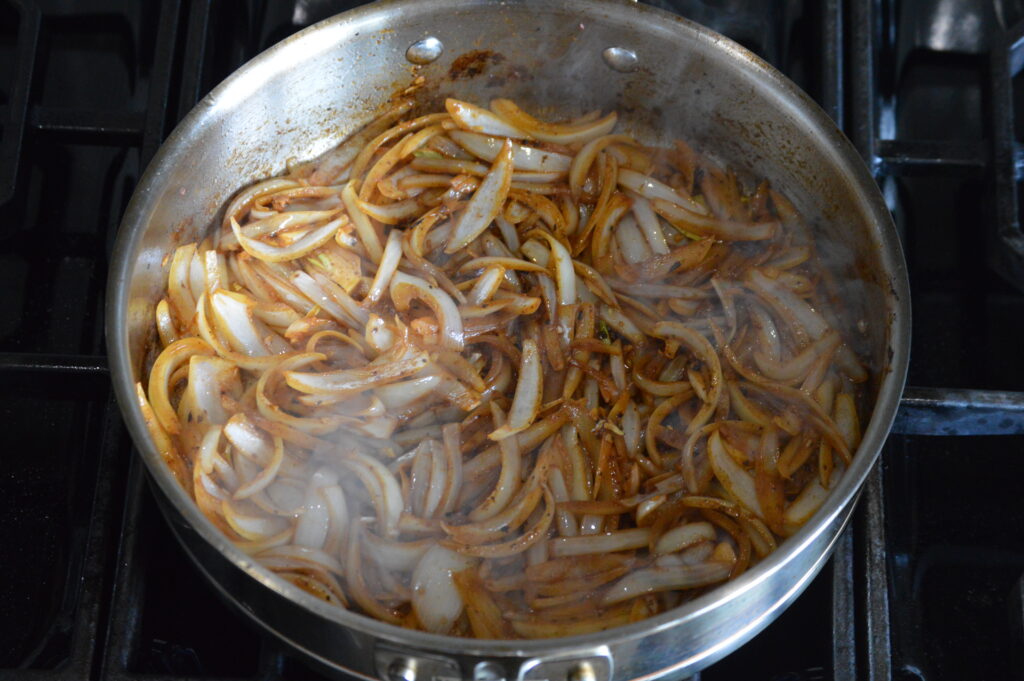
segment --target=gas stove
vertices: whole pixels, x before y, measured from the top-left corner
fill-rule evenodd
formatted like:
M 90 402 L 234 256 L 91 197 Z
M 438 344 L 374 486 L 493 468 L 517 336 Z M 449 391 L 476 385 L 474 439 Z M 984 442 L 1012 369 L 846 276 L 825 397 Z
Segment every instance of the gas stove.
M 703 680 L 786 681 L 1024 679 L 1024 513 L 1015 463 L 1024 447 L 1024 303 L 1024 239 L 1019 220 L 1024 134 L 1024 82 L 1024 0 L 650 0 L 732 37 L 782 70 L 813 96 L 847 133 L 873 172 L 893 213 L 906 250 L 914 304 L 912 359 L 907 392 L 893 433 L 831 560 L 802 596 L 763 633 L 698 676 Z M 361 3 L 336 0 L 245 1 L 0 0 L 0 423 L 0 677 L 8 680 L 176 681 L 322 679 L 321 675 L 226 607 L 173 539 L 154 503 L 112 396 L 103 342 L 103 295 L 108 262 L 119 219 L 145 166 L 171 129 L 203 95 L 249 58 L 305 26 Z

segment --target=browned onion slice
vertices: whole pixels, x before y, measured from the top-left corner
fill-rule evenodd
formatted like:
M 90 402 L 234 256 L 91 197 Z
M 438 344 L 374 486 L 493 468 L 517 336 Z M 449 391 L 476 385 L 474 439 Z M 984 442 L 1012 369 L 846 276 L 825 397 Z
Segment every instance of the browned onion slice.
M 480 235 L 499 214 L 510 188 L 512 173 L 512 147 L 510 141 L 506 141 L 496 157 L 488 174 L 476 190 L 469 202 L 457 221 L 445 249 L 445 253 L 453 253 L 464 247 Z

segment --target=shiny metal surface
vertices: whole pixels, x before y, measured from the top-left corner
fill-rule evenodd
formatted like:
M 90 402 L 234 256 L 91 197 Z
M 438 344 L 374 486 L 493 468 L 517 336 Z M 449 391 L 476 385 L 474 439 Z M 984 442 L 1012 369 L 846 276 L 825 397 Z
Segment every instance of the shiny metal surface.
M 254 59 L 202 100 L 165 143 L 144 176 L 122 221 L 108 283 L 107 337 L 114 384 L 125 419 L 154 482 L 162 509 L 186 551 L 226 598 L 242 612 L 323 667 L 367 678 L 404 677 L 411 668 L 417 681 L 457 677 L 471 679 L 480 662 L 489 662 L 508 679 L 559 680 L 593 675 L 598 681 L 679 676 L 711 664 L 763 629 L 805 587 L 827 559 L 892 424 L 906 374 L 909 340 L 909 296 L 904 262 L 892 222 L 862 161 L 833 123 L 804 93 L 753 54 L 707 29 L 655 9 L 616 0 L 394 0 L 360 8 L 302 31 Z M 604 633 L 544 641 L 468 641 L 402 629 L 331 607 L 272 575 L 232 545 L 202 515 L 170 475 L 150 442 L 132 394 L 153 339 L 153 307 L 166 280 L 165 257 L 175 246 L 204 233 L 229 195 L 255 179 L 284 171 L 285 159 L 316 157 L 368 120 L 389 95 L 423 75 L 427 103 L 448 94 L 483 102 L 500 93 L 534 105 L 565 104 L 566 114 L 594 108 L 626 110 L 626 126 L 645 139 L 683 136 L 733 166 L 767 178 L 791 198 L 828 245 L 821 254 L 838 277 L 838 292 L 864 330 L 856 348 L 871 359 L 875 377 L 869 391 L 874 403 L 855 461 L 826 503 L 805 527 L 747 574 L 669 613 Z M 505 57 L 477 78 L 449 78 L 449 68 L 461 54 L 485 47 Z M 413 66 L 405 59 L 408 46 L 431 35 L 443 43 L 445 53 L 429 65 Z M 625 73 L 609 70 L 600 53 L 611 45 L 635 52 L 640 69 Z
M 942 435 L 963 436 L 1024 434 L 1024 393 L 1018 392 L 922 388 L 908 388 L 904 393 L 893 427 L 893 432 L 911 435 Z

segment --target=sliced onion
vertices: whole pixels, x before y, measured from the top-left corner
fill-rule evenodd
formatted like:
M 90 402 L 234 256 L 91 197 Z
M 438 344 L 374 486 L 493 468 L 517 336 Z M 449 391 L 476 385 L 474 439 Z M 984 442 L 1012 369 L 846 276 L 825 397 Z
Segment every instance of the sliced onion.
M 730 457 L 724 449 L 718 430 L 716 430 L 708 437 L 708 457 L 716 477 L 731 495 L 745 507 L 756 515 L 763 518 L 764 514 L 757 496 L 753 477 Z
M 514 170 L 536 173 L 551 173 L 555 175 L 541 175 L 535 176 L 517 175 L 512 178 L 518 181 L 533 180 L 544 182 L 551 182 L 569 169 L 572 159 L 567 156 L 553 152 L 513 143 L 512 148 L 512 166 Z M 505 139 L 463 131 L 452 131 L 449 135 L 455 142 L 478 158 L 492 163 L 501 152 L 505 143 Z
M 667 567 L 655 567 L 637 571 L 625 576 L 608 591 L 602 600 L 602 604 L 609 605 L 621 602 L 645 594 L 670 590 L 698 588 L 724 581 L 729 577 L 733 567 L 731 563 L 713 561 L 695 565 L 683 565 Z
M 435 633 L 447 634 L 463 611 L 464 604 L 452 578 L 453 573 L 471 568 L 475 564 L 472 559 L 438 545 L 429 548 L 420 560 L 412 574 L 412 605 L 418 620 L 426 630 Z
M 397 271 L 392 277 L 390 285 L 390 296 L 398 311 L 406 311 L 414 298 L 421 300 L 433 311 L 441 328 L 441 345 L 452 350 L 461 350 L 464 344 L 464 335 L 462 322 L 458 307 L 453 299 L 439 288 L 420 278 Z
M 196 255 L 196 244 L 187 244 L 176 249 L 170 265 L 168 276 L 168 297 L 180 324 L 183 329 L 188 327 L 196 313 L 196 298 L 198 293 L 193 290 L 191 284 L 191 267 Z
M 682 207 L 671 201 L 660 198 L 653 198 L 651 203 L 654 210 L 676 228 L 689 235 L 710 236 L 723 241 L 760 241 L 772 238 L 779 229 L 779 224 L 775 222 L 752 223 L 728 221 L 701 214 L 690 208 Z
M 792 381 L 800 378 L 808 373 L 816 361 L 823 356 L 829 355 L 838 347 L 841 342 L 839 335 L 833 331 L 829 331 L 816 341 L 786 362 L 780 362 L 760 351 L 755 351 L 754 358 L 759 369 L 769 378 L 781 381 Z
M 217 290 L 209 297 L 218 331 L 226 337 L 233 348 L 250 356 L 262 356 L 270 353 L 265 340 L 268 331 L 257 324 L 252 309 L 255 303 L 243 295 L 223 290 Z
M 576 280 L 573 260 L 569 251 L 560 241 L 546 231 L 537 230 L 534 234 L 547 240 L 551 253 L 558 289 L 560 305 L 573 305 L 577 302 L 576 287 Z
M 627 135 L 608 135 L 592 140 L 582 147 L 573 159 L 569 173 L 569 186 L 573 197 L 578 198 L 582 192 L 584 182 L 598 154 L 608 146 L 617 143 L 631 144 L 634 140 Z
M 391 106 L 386 112 L 349 136 L 339 145 L 316 160 L 317 167 L 310 177 L 310 182 L 315 185 L 342 181 L 341 177 L 350 166 L 361 150 L 383 133 L 399 118 L 408 112 L 414 105 L 413 98 L 403 98 Z
M 446 110 L 455 122 L 463 129 L 484 134 L 514 139 L 528 138 L 527 134 L 487 110 L 469 103 L 450 98 L 445 100 Z
M 610 132 L 615 126 L 618 119 L 616 112 L 612 112 L 601 118 L 583 123 L 550 123 L 538 120 L 524 111 L 514 102 L 508 99 L 496 99 L 491 101 L 491 109 L 509 123 L 532 137 L 543 141 L 567 145 L 585 143 Z
M 615 231 L 615 236 L 618 247 L 627 263 L 635 265 L 649 259 L 652 254 L 646 242 L 637 227 L 636 222 L 632 216 L 627 216 L 620 221 Z
M 710 380 L 710 388 L 707 392 L 705 403 L 700 412 L 692 419 L 687 427 L 686 433 L 693 433 L 704 425 L 718 406 L 724 381 L 720 360 L 714 348 L 703 335 L 678 322 L 658 322 L 652 330 L 652 334 L 658 337 L 674 339 L 682 342 L 688 346 L 708 369 L 711 375 Z
M 295 271 L 290 279 L 291 283 L 317 306 L 326 312 L 336 320 L 349 327 L 358 328 L 368 320 L 368 314 L 353 301 L 344 290 L 336 286 L 330 286 L 333 282 L 317 272 L 312 276 L 302 271 Z
M 818 476 L 815 476 L 807 485 L 796 498 L 785 510 L 783 515 L 784 527 L 789 534 L 793 533 L 809 520 L 821 506 L 831 492 L 823 486 Z
M 297 259 L 306 255 L 331 240 L 337 231 L 349 221 L 344 215 L 318 227 L 311 228 L 285 246 L 279 247 L 269 244 L 262 240 L 249 238 L 243 234 L 237 222 L 232 218 L 231 225 L 234 233 L 240 244 L 245 251 L 254 257 L 267 262 L 278 262 Z
M 462 249 L 481 234 L 499 214 L 510 189 L 512 172 L 512 147 L 510 141 L 506 141 L 497 156 L 488 174 L 478 187 L 453 228 L 449 241 L 444 250 L 450 254 Z
M 600 318 L 618 333 L 635 344 L 642 344 L 645 340 L 646 336 L 636 325 L 633 321 L 619 310 L 602 303 L 599 308 Z
M 371 218 L 385 224 L 396 225 L 419 215 L 422 211 L 422 207 L 416 199 L 407 199 L 388 204 L 380 205 L 367 202 L 357 198 L 356 202 L 360 211 Z
M 296 233 L 300 234 L 306 231 L 303 227 L 309 229 L 309 225 L 329 221 L 337 215 L 338 210 L 320 210 L 316 211 L 296 211 L 280 212 L 272 211 L 264 218 L 260 212 L 260 217 L 254 221 L 243 224 L 239 222 L 241 234 L 249 239 L 258 241 L 263 237 L 273 237 L 283 236 L 279 240 L 289 244 L 296 237 Z M 233 230 L 221 237 L 220 248 L 228 250 L 238 250 L 240 244 Z M 250 217 L 257 217 L 257 212 L 253 211 Z
M 378 536 L 370 532 L 365 532 L 363 536 L 367 548 L 376 563 L 384 569 L 397 572 L 407 572 L 413 570 L 427 551 L 437 543 L 435 539 L 427 539 L 411 541 L 393 541 Z
M 389 234 L 369 292 L 364 300 L 365 304 L 372 304 L 378 301 L 390 284 L 391 278 L 397 270 L 402 254 L 401 240 L 404 233 L 398 230 L 392 230 Z
M 379 496 L 373 499 L 377 515 L 378 526 L 386 537 L 393 538 L 398 537 L 398 524 L 403 508 L 401 488 L 394 476 L 384 465 L 372 457 L 357 451 L 353 450 L 342 455 L 342 462 L 359 477 L 367 487 L 379 490 Z
M 689 212 L 705 216 L 709 213 L 707 209 L 692 199 L 679 193 L 671 187 L 642 173 L 626 168 L 620 168 L 618 175 L 618 181 L 619 185 L 651 201 L 659 200 L 685 209 Z
M 305 393 L 342 395 L 351 394 L 378 387 L 412 375 L 427 366 L 430 358 L 426 352 L 416 351 L 407 358 L 389 362 L 372 363 L 364 367 L 326 372 L 308 372 L 288 371 L 284 372 L 286 382 L 294 389 Z
M 172 374 L 197 354 L 213 355 L 214 351 L 209 344 L 198 338 L 181 339 L 163 350 L 155 362 L 150 372 L 148 389 L 149 399 L 153 412 L 163 429 L 173 435 L 178 434 L 181 429 L 177 415 L 170 402 L 170 379 Z
M 830 327 L 823 317 L 809 305 L 781 283 L 766 276 L 759 269 L 752 269 L 748 276 L 747 283 L 756 292 L 774 309 L 791 323 L 795 325 L 798 331 L 816 340 L 825 334 Z
M 359 206 L 359 199 L 352 182 L 349 182 L 342 192 L 342 199 L 349 217 L 362 244 L 373 261 L 379 262 L 382 256 L 383 249 L 377 232 L 367 216 Z
M 239 192 L 232 200 L 226 209 L 223 221 L 223 228 L 229 228 L 231 219 L 241 220 L 256 200 L 281 191 L 301 186 L 299 182 L 291 179 L 278 177 L 259 182 Z
M 423 376 L 376 387 L 374 392 L 389 410 L 395 410 L 403 408 L 420 400 L 434 392 L 441 383 L 441 376 L 434 374 Z
M 395 335 L 384 320 L 379 316 L 370 314 L 368 318 L 365 330 L 365 338 L 368 345 L 379 353 L 383 353 L 393 347 L 395 340 Z
M 836 426 L 851 452 L 855 451 L 860 442 L 861 432 L 856 406 L 853 395 L 849 393 L 841 393 L 834 398 L 834 419 Z
M 677 552 L 702 542 L 710 542 L 715 540 L 717 536 L 714 526 L 707 522 L 699 521 L 677 526 L 666 532 L 658 538 L 654 548 L 654 554 L 665 554 Z
M 535 523 L 523 531 L 521 535 L 507 541 L 495 544 L 471 545 L 454 544 L 455 547 L 461 554 L 483 558 L 505 558 L 522 553 L 528 550 L 546 537 L 555 515 L 555 504 L 549 488 L 544 484 L 542 491 L 545 502 L 543 511 L 532 514 L 537 518 Z
M 650 530 L 646 528 L 637 528 L 575 537 L 560 537 L 549 540 L 549 549 L 551 557 L 560 557 L 577 556 L 591 554 L 605 554 L 617 551 L 622 551 L 642 548 L 647 546 L 650 542 Z
M 633 201 L 632 208 L 636 223 L 643 234 L 649 246 L 654 253 L 662 255 L 671 252 L 660 226 L 658 217 L 653 210 L 650 203 L 642 197 L 636 197 Z
M 467 301 L 471 304 L 479 306 L 490 300 L 500 286 L 504 278 L 505 268 L 501 266 L 492 266 L 487 267 L 481 275 L 479 276 L 467 297 Z
M 539 353 L 536 343 L 533 339 L 526 339 L 523 343 L 522 354 L 516 388 L 507 423 L 494 430 L 489 436 L 490 439 L 497 441 L 526 430 L 534 421 L 540 407 L 542 394 L 541 367 Z
M 459 272 L 467 272 L 495 267 L 499 267 L 507 270 L 511 270 L 529 272 L 546 272 L 545 267 L 538 264 L 517 258 L 502 256 L 485 256 L 471 259 L 459 267 Z
M 330 516 L 326 501 L 321 495 L 319 489 L 312 483 L 307 489 L 302 513 L 295 527 L 295 533 L 293 541 L 295 545 L 316 549 L 324 547 L 330 528 Z M 341 573 L 340 566 L 338 572 Z

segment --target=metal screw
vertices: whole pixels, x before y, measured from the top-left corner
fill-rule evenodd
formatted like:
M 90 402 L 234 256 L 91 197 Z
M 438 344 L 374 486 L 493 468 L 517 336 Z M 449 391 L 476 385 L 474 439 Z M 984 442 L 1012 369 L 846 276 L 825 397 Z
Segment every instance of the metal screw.
M 416 675 L 415 662 L 402 658 L 397 658 L 388 665 L 387 674 L 389 681 L 415 681 Z
M 607 65 L 612 69 L 619 72 L 626 73 L 635 71 L 639 68 L 638 57 L 634 51 L 623 47 L 609 47 L 602 51 L 602 56 Z
M 503 681 L 505 677 L 504 670 L 496 663 L 487 661 L 483 661 L 474 666 L 474 681 Z
M 567 681 L 596 681 L 597 676 L 593 666 L 589 661 L 583 661 L 574 665 L 569 671 L 567 675 Z
M 444 50 L 443 43 L 434 36 L 430 36 L 415 42 L 408 47 L 406 53 L 406 59 L 412 63 L 422 65 L 428 64 L 434 61 L 440 57 Z

